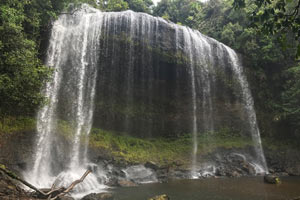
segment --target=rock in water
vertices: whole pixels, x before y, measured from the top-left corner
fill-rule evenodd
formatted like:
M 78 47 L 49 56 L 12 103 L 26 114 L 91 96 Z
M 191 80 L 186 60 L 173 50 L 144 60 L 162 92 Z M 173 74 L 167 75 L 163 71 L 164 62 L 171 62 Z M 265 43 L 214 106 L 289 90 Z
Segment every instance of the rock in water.
M 273 174 L 268 174 L 264 176 L 264 182 L 271 184 L 280 184 L 281 182 L 281 181 L 278 176 L 272 175 Z
M 137 184 L 131 181 L 125 180 L 119 180 L 118 182 L 118 186 L 123 187 L 134 187 L 139 186 Z
M 146 162 L 144 165 L 147 169 L 148 168 L 155 170 L 155 171 L 159 169 L 159 166 L 155 163 L 151 161 Z
M 149 200 L 170 200 L 170 198 L 165 194 L 157 196 L 156 196 L 152 198 L 148 199 Z
M 92 193 L 82 198 L 82 200 L 113 200 L 114 198 L 112 194 L 110 193 L 101 193 L 95 194 L 97 193 Z

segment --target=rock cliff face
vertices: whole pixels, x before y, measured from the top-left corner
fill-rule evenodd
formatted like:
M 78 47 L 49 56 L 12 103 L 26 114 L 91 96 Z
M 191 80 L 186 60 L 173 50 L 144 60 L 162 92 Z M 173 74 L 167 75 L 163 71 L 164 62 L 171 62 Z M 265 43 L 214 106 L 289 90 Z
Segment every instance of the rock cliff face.
M 79 81 L 78 72 L 74 66 L 86 63 L 84 71 L 83 84 L 84 90 L 83 94 L 85 103 L 91 101 L 89 94 L 93 85 L 92 79 L 96 79 L 94 103 L 93 126 L 108 130 L 126 133 L 130 135 L 141 137 L 158 137 L 165 136 L 169 137 L 192 133 L 197 125 L 197 132 L 213 131 L 226 127 L 236 134 L 251 136 L 250 117 L 245 107 L 245 87 L 238 76 L 240 66 L 236 68 L 238 59 L 231 49 L 216 41 L 188 28 L 176 25 L 145 14 L 128 11 L 120 13 L 94 13 L 97 12 L 87 8 L 85 15 L 78 13 L 74 16 L 65 16 L 60 19 L 60 26 L 73 31 L 64 30 L 63 40 L 61 46 L 62 50 L 58 52 L 61 71 L 60 77 L 63 81 L 58 87 L 58 117 L 63 120 L 69 121 L 76 113 L 74 102 L 80 92 L 74 82 Z M 84 31 L 76 33 L 79 29 Z
M 15 171 L 20 172 L 26 169 L 27 164 L 31 162 L 32 162 L 32 156 L 34 152 L 34 139 L 36 135 L 36 131 L 32 129 L 32 131 L 17 132 L 6 135 L 1 135 L 0 140 L 0 163 L 4 164 Z

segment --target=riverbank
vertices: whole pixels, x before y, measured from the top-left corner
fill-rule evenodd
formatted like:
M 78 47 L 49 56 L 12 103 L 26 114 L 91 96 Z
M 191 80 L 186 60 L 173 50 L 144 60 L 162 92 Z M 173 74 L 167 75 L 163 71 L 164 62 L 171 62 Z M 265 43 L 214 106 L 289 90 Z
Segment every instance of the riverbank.
M 259 176 L 260 177 L 220 178 L 214 178 L 191 180 L 184 179 L 180 180 L 171 180 L 167 183 L 150 183 L 137 186 L 117 187 L 111 187 L 106 189 L 106 191 L 98 194 L 91 194 L 86 196 L 81 200 L 144 200 L 150 200 L 150 198 L 158 195 L 159 194 L 167 194 L 170 200 L 181 200 L 185 199 L 194 200 L 202 199 L 200 200 L 224 200 L 228 199 L 237 200 L 270 200 L 296 200 L 300 193 L 299 194 L 300 177 L 281 177 L 282 182 L 278 185 L 264 183 L 263 177 Z M 0 170 L 0 199 L 4 200 L 17 199 L 22 200 L 35 199 L 30 192 L 23 190 L 19 183 L 9 177 Z M 74 200 L 72 197 L 65 197 L 60 200 Z

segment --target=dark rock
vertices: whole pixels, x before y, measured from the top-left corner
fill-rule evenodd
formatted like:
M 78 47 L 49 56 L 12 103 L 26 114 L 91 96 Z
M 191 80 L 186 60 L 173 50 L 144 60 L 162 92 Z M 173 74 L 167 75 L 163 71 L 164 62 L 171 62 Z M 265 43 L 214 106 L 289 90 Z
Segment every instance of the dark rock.
M 167 182 L 168 180 L 169 175 L 168 172 L 170 170 L 166 169 L 160 169 L 156 171 L 157 177 L 157 179 L 161 182 Z
M 275 149 L 271 148 L 265 148 L 265 154 L 269 169 L 271 170 L 268 170 L 272 173 L 278 174 L 287 173 L 290 175 L 300 175 L 300 156 L 299 149 L 296 148 L 291 146 L 276 146 L 276 148 Z
M 155 171 L 159 169 L 159 166 L 155 163 L 151 161 L 146 162 L 144 165 L 147 169 L 148 168 L 155 170 Z
M 272 175 L 273 174 L 268 174 L 264 176 L 264 181 L 265 183 L 274 184 L 279 184 L 281 182 L 278 176 Z
M 236 171 L 233 171 L 231 175 L 233 177 L 241 177 L 241 174 Z
M 113 187 L 115 186 L 119 186 L 118 181 L 118 179 L 116 178 L 112 178 L 107 182 L 106 181 L 105 185 Z
M 249 175 L 255 175 L 256 174 L 256 170 L 255 170 L 254 166 L 249 163 L 245 161 L 244 162 L 242 166 L 242 170 L 246 172 L 248 176 Z
M 226 175 L 225 171 L 223 167 L 218 167 L 216 170 L 216 171 L 215 175 L 218 176 L 226 176 Z
M 227 156 L 227 160 L 232 163 L 235 163 L 240 164 L 244 162 L 245 162 L 245 156 L 240 154 L 234 153 L 232 153 Z
M 297 165 L 293 166 L 292 166 L 286 169 L 286 172 L 291 176 L 300 176 L 300 164 Z
M 31 162 L 32 158 L 34 143 L 33 145 L 35 134 L 36 134 L 34 130 L 31 131 L 17 132 L 10 134 L 9 134 L 5 137 L 1 136 L 0 141 L 0 163 L 5 163 L 5 165 L 16 172 L 26 170 L 26 163 L 27 163 Z
M 95 194 L 97 193 L 92 193 L 82 198 L 81 200 L 114 200 L 114 198 L 112 194 L 110 193 L 101 193 Z
M 170 200 L 170 198 L 165 194 L 157 196 L 147 199 L 150 200 Z
M 190 177 L 190 170 L 180 169 L 176 169 L 174 170 L 170 170 L 169 175 L 171 178 L 182 179 L 189 179 Z
M 282 172 L 275 175 L 279 176 L 288 176 L 290 175 L 286 172 Z
M 269 167 L 269 173 L 273 174 L 274 172 L 275 174 L 275 170 L 274 169 L 270 169 Z
M 26 193 L 24 190 L 19 187 L 17 182 L 16 181 L 12 179 L 1 171 L 0 172 L 0 199 L 3 200 L 12 200 L 16 199 L 21 200 L 25 200 L 32 199 L 32 200 L 35 198 L 31 198 L 30 194 Z

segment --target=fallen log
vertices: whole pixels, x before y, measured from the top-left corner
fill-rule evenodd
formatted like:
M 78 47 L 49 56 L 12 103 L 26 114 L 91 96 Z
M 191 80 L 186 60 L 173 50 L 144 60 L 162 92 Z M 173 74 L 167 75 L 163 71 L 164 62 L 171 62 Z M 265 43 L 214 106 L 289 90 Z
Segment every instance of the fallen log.
M 44 192 L 43 192 L 37 188 L 26 181 L 22 179 L 12 172 L 10 170 L 6 169 L 7 168 L 3 165 L 0 165 L 0 170 L 10 177 L 11 178 L 16 180 L 20 182 L 28 187 L 32 189 L 38 193 L 40 194 L 44 194 Z
M 66 195 L 67 194 L 78 184 L 84 181 L 84 180 L 89 173 L 91 173 L 91 170 L 87 170 L 82 176 L 80 179 L 76 180 L 70 184 L 67 188 L 63 187 L 55 188 L 55 184 L 53 184 L 51 188 L 49 190 L 45 190 L 39 189 L 34 186 L 26 181 L 22 179 L 12 172 L 7 169 L 6 168 L 4 165 L 0 165 L 0 170 L 2 171 L 9 176 L 9 177 L 18 181 L 35 191 L 38 197 L 38 198 L 42 199 L 55 200 Z

